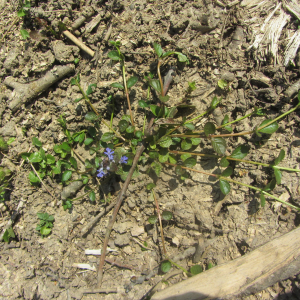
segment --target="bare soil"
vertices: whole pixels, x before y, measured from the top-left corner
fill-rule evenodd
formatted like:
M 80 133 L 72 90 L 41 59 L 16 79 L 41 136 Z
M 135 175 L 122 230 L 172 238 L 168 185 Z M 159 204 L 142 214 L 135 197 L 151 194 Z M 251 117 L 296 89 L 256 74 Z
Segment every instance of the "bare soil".
M 265 61 L 258 59 L 249 48 L 253 39 L 253 27 L 264 22 L 266 15 L 263 7 L 251 10 L 238 3 L 230 7 L 211 0 L 195 1 L 152 1 L 148 0 L 126 1 L 74 1 L 33 1 L 28 16 L 15 22 L 0 45 L 0 133 L 6 140 L 15 137 L 7 152 L 2 154 L 1 165 L 14 171 L 5 203 L 1 203 L 0 227 L 2 231 L 21 200 L 23 204 L 12 227 L 17 237 L 9 243 L 0 243 L 0 299 L 141 299 L 163 279 L 157 290 L 186 279 L 176 268 L 168 279 L 157 269 L 162 259 L 161 240 L 158 228 L 148 223 L 147 218 L 155 213 L 154 203 L 145 187 L 147 183 L 155 182 L 161 210 L 173 211 L 174 218 L 163 226 L 167 250 L 171 258 L 186 269 L 198 263 L 205 269 L 210 262 L 216 265 L 232 260 L 297 227 L 299 223 L 299 214 L 277 202 L 268 201 L 263 209 L 259 204 L 259 194 L 245 187 L 233 185 L 230 193 L 224 197 L 217 183 L 203 174 L 191 173 L 189 179 L 183 181 L 175 175 L 173 168 L 165 167 L 160 177 L 147 173 L 147 166 L 140 168 L 140 176 L 132 180 L 110 237 L 109 247 L 114 250 L 106 256 L 117 265 L 106 263 L 102 288 L 109 290 L 108 294 L 83 294 L 96 286 L 96 272 L 73 267 L 73 263 L 86 263 L 97 267 L 99 256 L 85 255 L 85 249 L 101 249 L 110 212 L 105 213 L 87 232 L 86 225 L 109 205 L 103 202 L 103 195 L 100 190 L 94 203 L 86 197 L 74 201 L 72 210 L 63 210 L 61 198 L 63 186 L 58 178 L 46 178 L 45 183 L 55 198 L 51 196 L 43 186 L 31 186 L 28 177 L 31 167 L 23 163 L 20 154 L 31 149 L 33 137 L 38 137 L 46 152 L 54 155 L 53 146 L 64 141 L 65 137 L 57 120 L 61 114 L 66 118 L 70 132 L 82 130 L 89 124 L 83 117 L 90 109 L 84 102 L 74 103 L 80 95 L 78 88 L 70 85 L 70 80 L 76 73 L 81 73 L 81 83 L 85 90 L 91 82 L 98 84 L 91 98 L 96 109 L 109 121 L 112 110 L 107 97 L 113 95 L 115 100 L 114 125 L 118 124 L 121 117 L 128 110 L 124 94 L 108 85 L 112 82 L 121 82 L 120 65 L 112 63 L 106 54 L 112 49 L 107 40 L 119 40 L 122 44 L 121 50 L 125 54 L 128 76 L 136 75 L 140 79 L 131 92 L 130 97 L 137 124 L 143 124 L 143 115 L 137 103 L 148 96 L 144 76 L 151 71 L 155 73 L 156 57 L 152 46 L 154 42 L 160 43 L 165 51 L 176 50 L 188 56 L 189 64 L 178 63 L 175 58 L 169 59 L 161 70 L 164 76 L 172 66 L 176 74 L 169 91 L 170 105 L 176 105 L 184 96 L 188 82 L 195 81 L 197 88 L 190 97 L 190 103 L 197 109 L 185 113 L 194 117 L 206 110 L 214 96 L 223 97 L 220 109 L 195 123 L 200 130 L 207 120 L 218 124 L 226 114 L 233 120 L 252 111 L 255 106 L 265 109 L 268 118 L 274 118 L 295 106 L 294 95 L 288 98 L 284 93 L 299 77 L 299 60 L 296 56 L 296 67 L 284 67 L 270 57 Z M 240 144 L 248 144 L 252 147 L 247 159 L 271 163 L 283 148 L 286 153 L 282 166 L 299 169 L 299 112 L 295 112 L 279 122 L 279 130 L 268 139 L 259 139 L 253 135 L 235 138 L 228 142 L 229 153 Z M 28 101 L 15 110 L 9 106 L 16 92 L 2 83 L 9 75 L 17 82 L 27 84 L 42 77 L 56 66 L 73 65 L 74 70 L 37 97 Z M 300 299 L 299 279 L 296 275 L 246 299 Z M 247 184 L 263 187 L 273 175 L 269 169 L 241 163 L 235 168 L 233 178 Z M 272 192 L 279 197 L 299 206 L 299 174 L 285 172 L 281 184 Z M 59 33 L 59 20 L 69 27 L 83 14 L 88 18 L 72 33 L 96 53 L 93 58 L 60 33 L 54 36 L 40 23 L 45 22 Z M 0 31 L 2 36 L 17 17 L 18 1 L 0 0 Z M 43 238 L 37 232 L 37 212 L 46 212 L 55 217 L 54 227 L 50 236 Z M 103 187 L 113 204 L 122 183 L 117 177 L 105 182 Z M 196 168 L 212 173 L 221 171 L 218 162 L 212 159 L 199 159 Z M 234 132 L 250 130 L 262 122 L 262 117 L 251 117 L 234 126 Z M 282 57 L 287 31 L 298 28 L 294 16 L 284 30 L 280 40 L 278 57 Z M 231 92 L 225 92 L 216 87 L 221 77 L 230 83 Z M 210 145 L 203 140 L 197 150 L 204 153 L 213 153 Z M 31 33 L 30 38 L 25 41 L 19 36 L 22 28 Z M 84 160 L 89 157 L 84 148 L 78 147 L 77 152 Z M 82 186 L 72 198 L 78 198 L 85 193 Z M 144 252 L 141 246 L 146 240 L 148 249 Z M 74 65 L 74 58 L 79 58 L 79 63 Z

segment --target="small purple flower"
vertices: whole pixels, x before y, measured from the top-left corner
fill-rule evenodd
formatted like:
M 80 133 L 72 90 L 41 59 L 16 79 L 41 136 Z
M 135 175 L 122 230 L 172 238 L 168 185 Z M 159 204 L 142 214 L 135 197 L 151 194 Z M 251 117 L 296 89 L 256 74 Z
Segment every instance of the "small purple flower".
M 112 149 L 108 148 L 104 149 L 107 150 L 103 153 L 107 155 L 110 161 L 112 161 L 114 158 L 113 154 L 114 152 Z
M 101 178 L 105 176 L 107 174 L 105 173 L 104 173 L 103 169 L 98 170 L 99 173 L 97 174 L 98 175 L 96 176 Z
M 119 162 L 120 164 L 125 163 L 123 164 L 127 164 L 128 160 L 128 157 L 124 156 L 122 156 Z

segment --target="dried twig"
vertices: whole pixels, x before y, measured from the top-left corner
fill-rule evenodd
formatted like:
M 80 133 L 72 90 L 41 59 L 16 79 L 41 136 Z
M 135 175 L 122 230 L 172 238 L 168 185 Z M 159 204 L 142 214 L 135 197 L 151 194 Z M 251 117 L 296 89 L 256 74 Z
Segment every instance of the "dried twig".
M 25 84 L 20 83 L 15 81 L 14 77 L 8 77 L 4 80 L 4 84 L 9 87 L 14 88 L 15 92 L 13 98 L 9 104 L 9 108 L 13 111 L 15 111 L 20 108 L 22 104 L 24 104 L 28 101 L 36 97 L 40 94 L 48 89 L 52 85 L 59 80 L 63 78 L 74 70 L 74 65 L 66 65 L 64 66 L 56 66 L 51 70 L 46 73 L 43 77 L 35 81 Z
M 137 165 L 139 159 L 145 149 L 145 145 L 143 143 L 138 149 L 135 156 L 130 170 L 118 197 L 110 220 L 106 230 L 105 237 L 102 248 L 101 252 L 101 256 L 98 269 L 98 287 L 100 287 L 102 283 L 103 273 L 103 269 L 106 253 L 109 238 L 112 228 L 117 216 L 117 214 L 121 205 L 123 201 L 123 197 L 127 189 L 135 169 Z
M 89 55 L 93 57 L 95 53 L 95 52 L 88 47 L 82 42 L 78 39 L 70 32 L 68 30 L 64 30 L 66 31 L 63 31 L 63 34 L 67 37 L 72 41 L 79 47 L 84 51 L 89 54 Z

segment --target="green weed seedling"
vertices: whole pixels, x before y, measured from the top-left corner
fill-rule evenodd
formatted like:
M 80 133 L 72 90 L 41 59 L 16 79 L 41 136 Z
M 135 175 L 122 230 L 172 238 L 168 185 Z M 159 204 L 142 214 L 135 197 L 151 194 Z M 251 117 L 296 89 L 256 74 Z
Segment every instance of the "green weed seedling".
M 34 164 L 33 170 L 35 170 L 29 173 L 29 179 L 31 183 L 31 184 L 35 185 L 40 183 L 43 178 L 47 175 L 51 177 L 55 174 L 59 174 L 60 172 L 60 165 L 56 163 L 55 157 L 50 154 L 46 154 L 39 139 L 33 136 L 32 141 L 32 142 L 35 147 L 39 149 L 38 151 L 31 153 L 22 153 L 21 156 L 24 160 L 32 165 Z
M 12 227 L 9 227 L 4 233 L 3 237 L 3 241 L 7 243 L 9 243 L 10 239 L 11 239 L 15 238 L 15 234 Z
M 109 41 L 114 49 L 107 53 L 112 62 L 121 64 L 122 82 L 115 82 L 111 86 L 124 92 L 129 114 L 121 115 L 118 124 L 114 123 L 114 113 L 111 113 L 110 121 L 105 121 L 103 117 L 98 113 L 91 100 L 91 95 L 97 87 L 95 83 L 90 84 L 85 92 L 82 87 L 79 73 L 72 79 L 70 84 L 78 87 L 82 96 L 74 102 L 84 101 L 91 110 L 84 117 L 90 124 L 87 128 L 71 134 L 68 129 L 66 120 L 61 116 L 59 121 L 66 136 L 66 141 L 59 145 L 55 145 L 54 151 L 60 157 L 56 162 L 51 158 L 50 168 L 53 174 L 62 174 L 62 180 L 65 185 L 74 180 L 81 180 L 86 186 L 86 192 L 82 197 L 88 196 L 91 201 L 95 201 L 97 191 L 94 187 L 96 178 L 99 186 L 115 174 L 120 176 L 124 183 L 122 188 L 117 197 L 115 208 L 108 224 L 99 265 L 98 276 L 99 286 L 102 280 L 103 268 L 108 239 L 124 196 L 131 179 L 139 175 L 139 166 L 148 167 L 147 171 L 159 177 L 163 167 L 173 167 L 178 180 L 184 180 L 190 176 L 190 172 L 202 173 L 217 181 L 221 191 L 225 196 L 230 192 L 232 184 L 244 186 L 256 191 L 261 203 L 261 207 L 265 207 L 266 199 L 278 201 L 295 210 L 300 211 L 293 203 L 284 201 L 272 194 L 272 190 L 281 183 L 283 172 L 300 172 L 300 170 L 288 168 L 280 165 L 286 153 L 282 149 L 277 157 L 269 163 L 252 161 L 245 159 L 250 150 L 249 144 L 235 145 L 234 149 L 228 156 L 227 138 L 250 135 L 256 135 L 257 139 L 268 138 L 278 129 L 278 121 L 299 108 L 300 104 L 300 95 L 296 106 L 288 111 L 273 119 L 265 119 L 265 113 L 259 108 L 254 108 L 252 112 L 234 120 L 230 120 L 229 115 L 225 116 L 220 127 L 210 121 L 206 122 L 202 128 L 197 128 L 196 121 L 209 114 L 221 104 L 222 99 L 215 96 L 205 111 L 191 118 L 185 117 L 184 110 L 196 108 L 188 103 L 189 97 L 196 87 L 194 82 L 190 82 L 183 98 L 171 102 L 167 93 L 172 81 L 173 70 L 169 71 L 163 79 L 161 72 L 161 67 L 167 61 L 177 59 L 177 64 L 182 67 L 189 62 L 187 57 L 182 53 L 174 51 L 164 52 L 161 46 L 157 43 L 153 45 L 157 63 L 156 74 L 152 73 L 145 76 L 127 76 L 125 54 L 121 52 L 121 43 L 117 41 Z M 273 175 L 266 186 L 257 187 L 240 182 L 232 178 L 233 172 L 240 162 L 270 168 Z M 149 218 L 149 222 L 154 225 L 158 221 L 162 241 L 163 253 L 162 264 L 164 272 L 174 265 L 188 274 L 192 274 L 172 261 L 168 255 L 163 236 L 163 226 L 173 217 L 171 212 L 160 212 L 158 200 L 155 193 L 155 184 L 151 183 L 146 186 L 152 197 L 156 214 Z M 138 100 L 139 112 L 145 113 L 142 124 L 135 123 L 129 92 L 140 79 L 144 77 L 144 83 L 148 85 L 147 98 Z M 262 118 L 260 125 L 250 131 L 234 133 L 232 125 L 246 118 L 251 118 L 255 116 Z M 220 168 L 220 173 L 211 173 L 194 168 L 202 157 L 215 159 Z M 29 161 L 47 166 L 47 158 L 40 145 L 34 142 L 40 150 L 28 156 Z M 84 145 L 86 149 L 93 158 L 89 160 L 82 161 L 76 153 L 76 147 L 77 143 Z M 230 92 L 229 83 L 220 80 L 218 84 L 224 94 Z M 208 141 L 209 154 L 200 147 L 201 140 Z M 84 165 L 86 171 L 78 172 L 77 159 Z M 71 207 L 73 199 L 69 199 L 63 203 L 65 209 Z M 113 95 L 108 98 L 107 105 L 112 105 Z M 103 126 L 107 128 L 107 132 L 102 133 Z M 200 267 L 194 267 L 195 273 Z M 58 169 L 63 166 L 64 170 Z
M 36 228 L 36 229 L 43 237 L 48 235 L 51 233 L 53 225 L 54 219 L 55 218 L 47 213 L 37 213 L 37 215 L 40 221 L 40 223 Z
M 21 8 L 18 10 L 17 15 L 18 17 L 23 18 L 27 15 L 28 10 L 31 6 L 30 1 L 26 0 L 23 3 L 23 0 L 19 0 L 19 4 Z M 20 32 L 21 35 L 24 40 L 26 40 L 29 36 L 29 34 L 27 30 L 23 29 L 21 29 Z

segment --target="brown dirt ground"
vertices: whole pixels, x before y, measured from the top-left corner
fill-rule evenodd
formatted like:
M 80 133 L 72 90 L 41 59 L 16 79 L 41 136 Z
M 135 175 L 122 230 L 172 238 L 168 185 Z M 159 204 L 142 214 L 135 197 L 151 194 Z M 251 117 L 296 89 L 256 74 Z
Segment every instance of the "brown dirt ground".
M 177 103 L 184 95 L 188 82 L 195 81 L 197 88 L 190 97 L 190 103 L 197 108 L 191 112 L 193 117 L 206 110 L 215 94 L 224 98 L 217 112 L 195 123 L 200 130 L 207 120 L 217 122 L 227 114 L 233 120 L 250 112 L 256 106 L 266 109 L 268 118 L 273 118 L 293 107 L 296 103 L 284 96 L 284 91 L 298 79 L 299 61 L 296 57 L 296 68 L 286 68 L 278 63 L 275 67 L 271 57 L 266 61 L 257 61 L 252 52 L 247 50 L 253 37 L 254 16 L 264 20 L 266 13 L 263 8 L 249 10 L 238 3 L 231 7 L 224 7 L 217 2 L 208 0 L 192 1 L 184 0 L 88 1 L 36 1 L 23 23 L 21 18 L 12 26 L 0 46 L 0 79 L 1 83 L 0 114 L 0 134 L 6 139 L 16 137 L 3 157 L 0 165 L 9 167 L 14 174 L 4 203 L 1 203 L 0 230 L 6 225 L 21 200 L 24 204 L 13 225 L 16 236 L 9 244 L 0 242 L 0 298 L 5 299 L 140 299 L 164 276 L 156 271 L 162 257 L 159 229 L 147 222 L 148 217 L 155 212 L 153 202 L 145 187 L 147 183 L 155 182 L 161 210 L 173 211 L 173 220 L 163 225 L 168 254 L 186 269 L 197 263 L 207 268 L 208 263 L 219 264 L 234 259 L 295 228 L 299 222 L 298 214 L 276 202 L 268 202 L 264 208 L 259 208 L 259 195 L 246 187 L 234 186 L 227 196 L 222 195 L 218 184 L 203 174 L 191 173 L 189 179 L 182 181 L 176 176 L 172 168 L 165 168 L 160 177 L 148 175 L 146 165 L 140 169 L 140 176 L 132 180 L 111 235 L 109 246 L 113 251 L 107 257 L 133 269 L 120 268 L 106 263 L 103 287 L 116 291 L 108 294 L 82 294 L 83 289 L 95 287 L 97 273 L 72 267 L 73 263 L 87 263 L 96 266 L 100 257 L 84 255 L 84 249 L 100 249 L 110 214 L 105 215 L 83 236 L 82 229 L 105 208 L 99 192 L 94 204 L 85 197 L 74 201 L 72 209 L 65 211 L 61 204 L 62 184 L 56 179 L 46 178 L 45 183 L 57 199 L 52 198 L 43 186 L 37 187 L 30 185 L 28 178 L 30 166 L 22 163 L 19 154 L 32 147 L 32 137 L 38 137 L 47 153 L 53 153 L 53 146 L 64 141 L 65 137 L 57 120 L 62 113 L 67 120 L 70 132 L 82 130 L 89 124 L 83 119 L 89 108 L 85 103 L 74 103 L 80 91 L 69 84 L 72 74 L 52 86 L 46 91 L 14 112 L 7 107 L 14 91 L 2 84 L 6 77 L 13 76 L 17 82 L 28 83 L 39 78 L 56 65 L 72 63 L 77 56 L 80 60 L 74 72 L 81 74 L 81 82 L 85 89 L 92 83 L 97 83 L 97 88 L 90 98 L 96 108 L 109 122 L 111 111 L 107 98 L 113 94 L 115 98 L 115 126 L 127 108 L 124 94 L 104 83 L 121 80 L 120 66 L 112 63 L 106 54 L 113 48 L 104 39 L 111 25 L 110 39 L 121 41 L 128 74 L 138 76 L 140 80 L 133 88 L 130 95 L 137 124 L 143 124 L 143 115 L 137 104 L 138 100 L 145 99 L 147 93 L 143 76 L 150 71 L 155 71 L 155 56 L 152 46 L 153 42 L 159 42 L 165 51 L 176 50 L 188 56 L 190 64 L 181 64 L 171 57 L 163 67 L 161 72 L 165 75 L 171 66 L 175 68 L 176 75 L 169 91 L 171 105 Z M 228 142 L 229 154 L 239 144 L 247 143 L 252 147 L 247 159 L 270 163 L 283 148 L 287 155 L 281 165 L 292 168 L 299 168 L 299 113 L 293 113 L 280 122 L 278 131 L 258 147 L 254 144 L 260 140 L 254 136 L 239 137 Z M 74 32 L 85 44 L 97 53 L 95 60 L 63 36 L 55 37 L 39 26 L 38 18 L 47 21 L 57 32 L 59 20 L 69 26 L 87 10 L 92 11 L 92 15 Z M 299 278 L 296 276 L 244 299 L 300 299 Z M 266 168 L 241 163 L 234 170 L 233 178 L 247 184 L 262 186 L 272 177 L 272 172 Z M 285 172 L 281 184 L 274 189 L 274 194 L 299 206 L 299 174 Z M 0 31 L 2 35 L 14 21 L 19 1 L 0 0 Z M 38 212 L 46 212 L 55 217 L 54 227 L 50 236 L 43 239 L 36 231 Z M 252 117 L 234 126 L 234 132 L 249 130 L 261 123 L 263 117 Z M 209 159 L 198 160 L 197 169 L 220 173 L 219 163 Z M 106 181 L 103 187 L 113 202 L 122 182 L 115 180 Z M 231 91 L 226 93 L 215 87 L 222 77 L 230 81 Z M 171 285 L 186 278 L 179 272 L 160 287 Z M 19 36 L 22 26 L 32 33 L 30 38 L 25 41 Z M 197 150 L 211 154 L 211 146 L 203 141 Z M 91 157 L 83 146 L 75 150 L 84 159 Z M 88 23 L 99 14 L 100 21 L 90 32 Z M 279 47 L 279 58 L 286 39 L 284 30 Z M 285 29 L 295 29 L 297 25 L 293 18 Z M 140 245 L 146 241 L 150 250 L 143 252 Z M 134 284 L 131 280 L 135 275 L 141 284 Z M 58 38 L 63 42 L 55 53 Z M 84 194 L 82 187 L 74 198 Z

